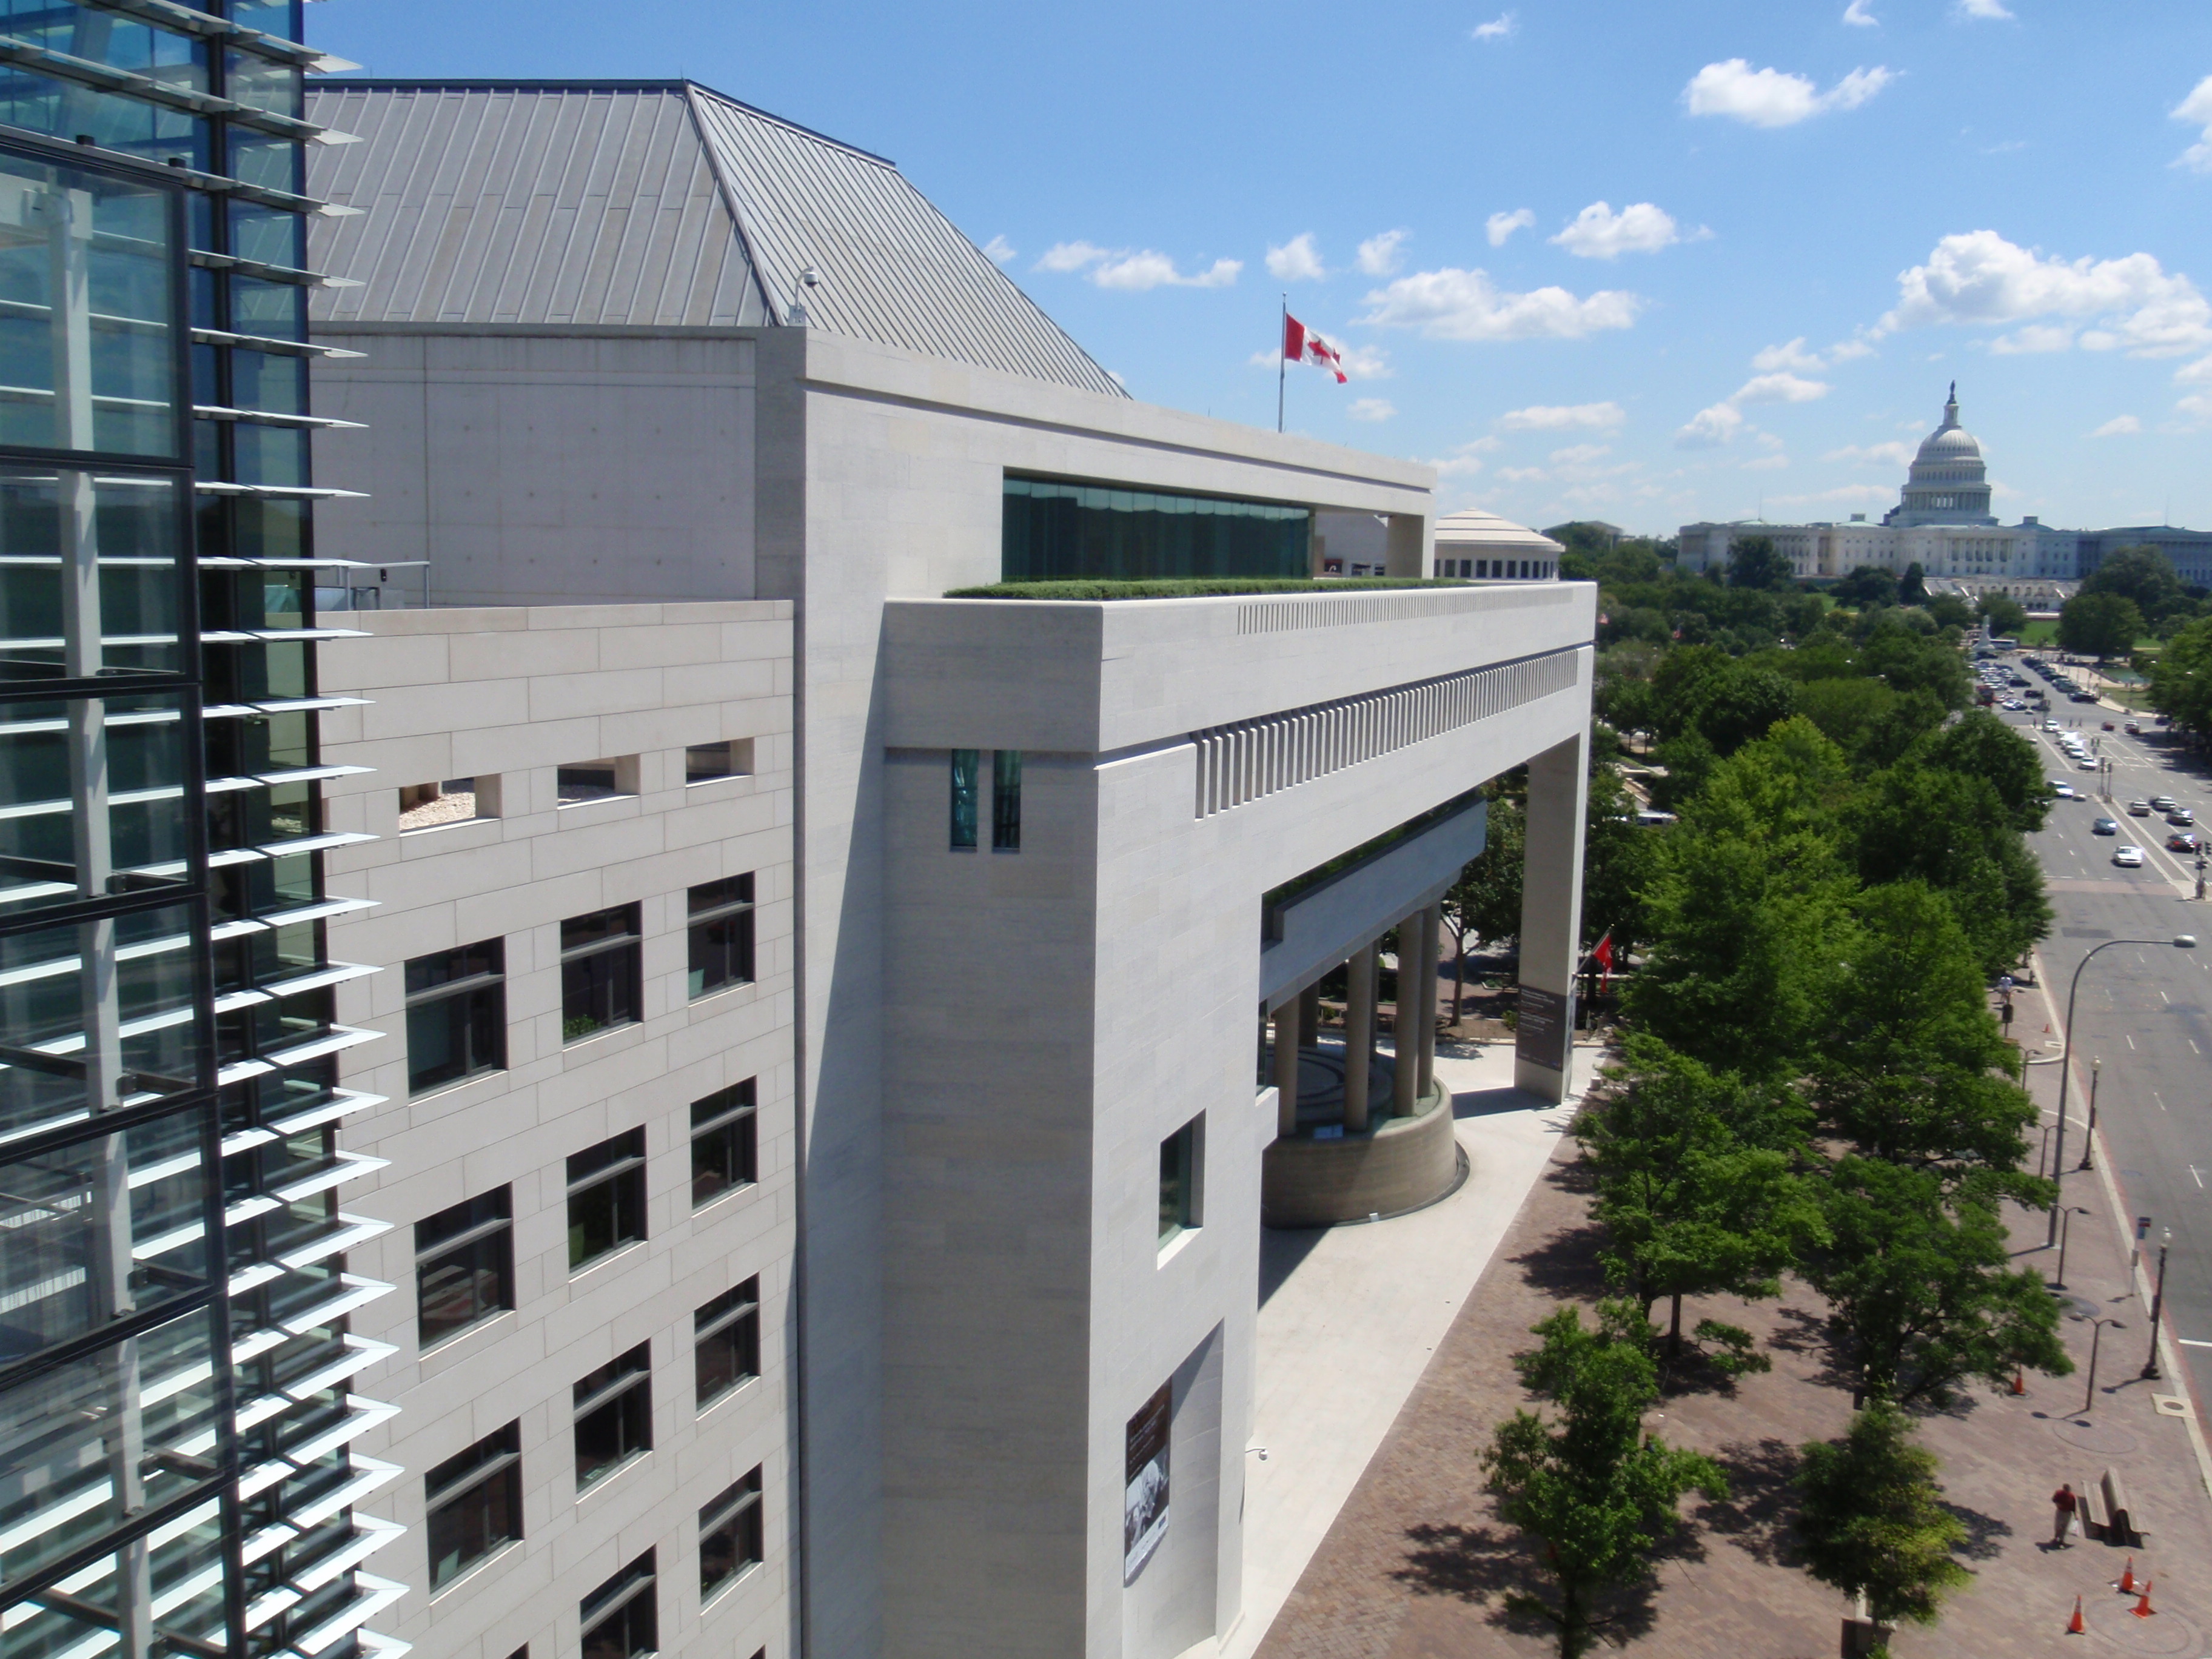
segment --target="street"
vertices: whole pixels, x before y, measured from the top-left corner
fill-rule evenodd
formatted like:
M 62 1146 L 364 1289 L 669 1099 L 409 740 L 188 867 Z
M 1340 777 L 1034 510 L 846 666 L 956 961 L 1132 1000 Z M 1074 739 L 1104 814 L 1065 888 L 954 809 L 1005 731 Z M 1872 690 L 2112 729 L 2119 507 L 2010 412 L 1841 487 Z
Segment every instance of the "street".
M 2081 1173 L 2092 1061 L 2102 1060 L 2096 1110 L 2128 1221 L 2148 1215 L 2152 1224 L 2142 1255 L 2147 1271 L 2156 1273 L 2158 1243 L 2172 1229 L 2165 1317 L 2195 1382 L 2212 1375 L 2212 903 L 2194 903 L 2194 859 L 2165 849 L 2171 829 L 2160 816 L 2130 817 L 2127 800 L 2166 794 L 2205 818 L 2212 816 L 2212 785 L 2195 757 L 2157 738 L 2100 730 L 2106 718 L 2120 726 L 2126 718 L 2099 706 L 2055 703 L 2052 716 L 2096 740 L 2115 765 L 2108 783 L 2112 799 L 2056 800 L 2044 831 L 2029 838 L 2044 867 L 2055 921 L 2039 951 L 2045 975 L 2040 995 L 2025 988 L 2016 993 L 2013 1032 L 2033 1060 L 2057 1060 L 2069 980 L 2087 953 L 2108 939 L 2199 935 L 2206 946 L 2191 952 L 2163 945 L 2116 947 L 2100 955 L 2083 974 L 2075 1009 L 2074 1085 L 2069 1097 L 2064 1201 L 2092 1211 L 2075 1224 L 2110 1227 L 2108 1193 L 2098 1175 Z M 2065 779 L 2087 793 L 2100 787 L 2098 775 L 2075 768 L 2036 715 L 2002 714 L 2038 744 L 2047 779 Z M 2141 1364 L 2149 1336 L 2138 1316 L 2118 1346 L 2130 1371 Z M 2143 848 L 2143 868 L 2116 867 L 2112 854 L 2124 844 Z M 2119 821 L 2117 837 L 2092 833 L 2099 816 Z

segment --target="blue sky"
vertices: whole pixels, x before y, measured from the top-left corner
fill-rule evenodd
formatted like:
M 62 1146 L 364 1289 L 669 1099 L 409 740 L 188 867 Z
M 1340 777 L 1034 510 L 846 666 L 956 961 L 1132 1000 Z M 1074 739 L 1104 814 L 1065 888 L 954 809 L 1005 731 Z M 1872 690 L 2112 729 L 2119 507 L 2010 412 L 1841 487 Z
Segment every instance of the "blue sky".
M 1990 462 L 1999 515 L 2084 528 L 2161 520 L 2212 529 L 2212 9 L 2197 0 L 2091 6 L 2080 0 L 1372 0 L 1362 6 L 1235 0 L 985 0 L 710 5 L 668 0 L 330 0 L 308 13 L 315 41 L 382 76 L 685 76 L 890 157 L 1139 398 L 1272 425 L 1279 298 L 1347 355 L 1352 383 L 1291 369 L 1291 428 L 1440 465 L 1442 506 L 1480 505 L 1538 526 L 1583 515 L 1656 532 L 1700 517 L 1834 517 L 1887 507 L 1952 378 Z

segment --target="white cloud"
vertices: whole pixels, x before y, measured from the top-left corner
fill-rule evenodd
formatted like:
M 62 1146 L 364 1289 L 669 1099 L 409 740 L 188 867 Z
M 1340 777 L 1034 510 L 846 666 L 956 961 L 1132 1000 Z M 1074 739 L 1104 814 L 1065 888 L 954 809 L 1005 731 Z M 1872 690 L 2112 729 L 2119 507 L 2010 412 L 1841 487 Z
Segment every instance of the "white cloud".
M 1841 19 L 1844 24 L 1860 27 L 1877 27 L 1880 21 L 1867 9 L 1868 0 L 1851 0 Z
M 1265 262 L 1270 275 L 1280 281 L 1291 282 L 1321 279 L 1328 274 L 1315 246 L 1312 233 L 1303 233 L 1280 246 L 1269 246 L 1265 256 Z
M 1430 465 L 1442 476 L 1468 476 L 1482 471 L 1485 464 L 1479 457 L 1498 449 L 1501 441 L 1494 436 L 1485 436 L 1457 447 L 1448 457 L 1431 461 Z
M 2121 415 L 2106 422 L 2088 434 L 2093 439 L 2140 434 L 2143 428 L 2139 418 L 2132 415 Z
M 1207 270 L 1187 276 L 1181 273 L 1171 258 L 1151 249 L 1139 252 L 1114 254 L 1091 270 L 1088 278 L 1097 286 L 1111 289 L 1143 292 L 1162 286 L 1181 286 L 1211 289 L 1232 285 L 1242 268 L 1242 262 L 1232 259 L 1218 259 Z
M 1632 204 L 1616 214 L 1602 199 L 1586 206 L 1562 232 L 1549 240 L 1576 257 L 1612 259 L 1626 252 L 1655 252 L 1680 240 L 1675 222 L 1667 213 L 1648 202 Z
M 993 262 L 1003 264 L 1017 257 L 1018 250 L 1013 247 L 1002 234 L 995 234 L 981 250 Z
M 1401 228 L 1385 232 L 1363 240 L 1358 246 L 1356 262 L 1359 270 L 1367 276 L 1383 276 L 1395 274 L 1402 263 L 1400 249 L 1411 234 Z
M 1744 58 L 1734 58 L 1705 65 L 1690 81 L 1682 94 L 1691 115 L 1727 116 L 1759 127 L 1785 127 L 1827 112 L 1853 109 L 1867 102 L 1897 76 L 1886 67 L 1854 70 L 1824 94 L 1809 77 L 1768 68 L 1753 70 Z
M 1516 14 L 1510 9 L 1492 21 L 1478 25 L 1472 32 L 1472 39 L 1485 41 L 1508 39 L 1516 31 Z
M 2172 118 L 2198 127 L 2202 131 L 2200 139 L 2172 163 L 2200 173 L 2212 173 L 2212 75 L 2209 75 L 2198 82 L 2185 100 L 2170 112 Z
M 1498 289 L 1482 270 L 1445 269 L 1404 276 L 1364 296 L 1370 311 L 1358 320 L 1367 324 L 1417 328 L 1428 337 L 1471 341 L 1493 341 L 1547 337 L 1581 338 L 1602 330 L 1629 328 L 1645 302 L 1637 294 L 1602 289 L 1582 299 L 1555 285 L 1519 294 Z
M 1551 452 L 1549 459 L 1553 465 L 1586 465 L 1610 453 L 1610 445 L 1586 443 L 1563 447 Z
M 1778 470 L 1785 468 L 1791 465 L 1790 459 L 1784 453 L 1774 453 L 1741 463 L 1741 470 Z
M 1899 303 L 1875 325 L 1875 334 L 1924 325 L 2004 325 L 2056 318 L 2096 322 L 2076 343 L 2089 349 L 2122 349 L 2138 357 L 2169 355 L 2212 345 L 2212 307 L 2185 274 L 2165 272 L 2156 258 L 2144 252 L 2100 262 L 2087 257 L 2070 262 L 2013 244 L 1995 231 L 1981 230 L 1943 237 L 1925 262 L 1899 274 Z M 2017 336 L 1996 348 L 2002 350 L 2054 349 L 2047 335 L 2031 341 Z
M 1396 412 L 1395 406 L 1383 398 L 1363 398 L 1355 400 L 1350 404 L 1347 412 L 1352 418 L 1358 421 L 1379 422 L 1391 419 Z
M 1743 424 L 1743 417 L 1732 403 L 1723 401 L 1701 410 L 1675 433 L 1674 447 L 1686 449 L 1716 447 L 1731 441 Z
M 1509 212 L 1501 210 L 1491 214 L 1486 221 L 1486 231 L 1490 246 L 1495 247 L 1502 246 L 1519 229 L 1533 227 L 1535 222 L 1535 216 L 1532 209 L 1522 208 Z
M 1501 468 L 1496 476 L 1502 481 L 1515 483 L 1542 480 L 1547 475 L 1541 468 L 1528 467 L 1525 468 Z
M 2027 325 L 2009 334 L 1997 337 L 1990 342 L 1990 349 L 1994 355 L 2024 355 L 2069 350 L 2075 343 L 2075 329 L 2069 325 Z
M 1108 257 L 1109 251 L 1082 240 L 1054 244 L 1039 258 L 1034 269 L 1055 272 L 1071 272 Z
M 1899 441 L 1867 446 L 1847 445 L 1823 454 L 1820 459 L 1825 462 L 1846 461 L 1862 465 L 1877 465 L 1888 468 L 1909 466 L 1916 453 L 1912 447 Z
M 1828 348 L 1826 355 L 1830 365 L 1875 355 L 1875 347 L 1862 340 L 1854 339 L 1838 343 Z
M 1826 383 L 1809 380 L 1785 371 L 1757 375 L 1737 390 L 1729 401 L 1737 404 L 1747 403 L 1805 403 L 1825 397 L 1830 389 Z
M 1625 422 L 1625 410 L 1617 403 L 1607 401 L 1575 405 L 1534 405 L 1510 410 L 1498 418 L 1496 425 L 1503 431 L 1557 430 L 1581 428 L 1604 429 L 1616 428 Z
M 1971 20 L 2009 20 L 2014 15 L 1998 0 L 1956 0 L 1955 13 L 1962 18 Z
M 2212 385 L 2212 356 L 2207 356 L 2178 369 L 2173 378 L 2177 384 L 2191 385 Z
M 1881 504 L 1890 501 L 1895 494 L 1893 489 L 1873 484 L 1843 486 L 1814 493 L 1779 495 L 1768 498 L 1769 506 L 1787 507 L 1862 503 Z
M 1761 371 L 1784 369 L 1819 370 L 1825 366 L 1818 354 L 1804 349 L 1804 337 L 1796 337 L 1782 345 L 1766 347 L 1755 355 L 1752 361 L 1753 368 Z
M 1340 353 L 1340 361 L 1348 379 L 1354 380 L 1382 380 L 1394 377 L 1387 353 L 1381 348 L 1370 345 L 1345 343 L 1334 337 L 1327 337 Z
M 2176 412 L 2186 417 L 2189 423 L 2184 429 L 2191 430 L 2207 424 L 2212 424 L 2212 397 L 2198 394 L 2186 397 L 2177 400 Z

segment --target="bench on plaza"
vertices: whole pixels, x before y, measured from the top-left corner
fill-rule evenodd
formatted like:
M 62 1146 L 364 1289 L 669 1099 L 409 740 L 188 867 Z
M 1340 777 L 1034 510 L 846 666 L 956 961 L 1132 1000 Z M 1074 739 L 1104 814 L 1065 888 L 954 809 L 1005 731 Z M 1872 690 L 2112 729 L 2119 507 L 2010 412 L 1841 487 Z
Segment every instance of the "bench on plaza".
M 2144 1544 L 2148 1532 L 2131 1503 L 2120 1477 L 2109 1468 L 2093 1483 L 2083 1487 L 2079 1503 L 2086 1534 L 2115 1545 L 2138 1548 Z

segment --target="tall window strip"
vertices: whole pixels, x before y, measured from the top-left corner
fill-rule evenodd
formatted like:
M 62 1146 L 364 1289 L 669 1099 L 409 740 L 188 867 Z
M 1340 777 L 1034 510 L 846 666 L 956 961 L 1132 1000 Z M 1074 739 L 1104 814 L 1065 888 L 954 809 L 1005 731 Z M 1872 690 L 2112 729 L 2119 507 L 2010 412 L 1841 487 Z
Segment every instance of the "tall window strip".
M 428 1543 L 432 1589 L 435 1591 L 522 1534 L 522 1516 L 520 1423 L 516 1420 L 429 1469 L 425 1479 Z
M 1022 843 L 1022 751 L 1001 750 L 994 753 L 993 816 L 993 851 L 997 852 L 1018 852 Z
M 752 1184 L 757 1179 L 757 1079 L 748 1079 L 692 1103 L 690 1107 L 692 1202 L 696 1209 L 737 1188 Z
M 419 1340 L 424 1350 L 514 1306 L 511 1187 L 504 1186 L 419 1220 L 415 1225 Z
M 757 1467 L 699 1510 L 701 1594 L 704 1602 L 764 1559 L 764 1532 L 762 1498 L 763 1470 Z
M 759 1281 L 757 1276 L 745 1280 L 695 1311 L 696 1406 L 701 1410 L 760 1373 Z
M 655 1552 L 652 1548 L 580 1601 L 583 1659 L 643 1659 L 659 1650 Z
M 640 1345 L 577 1382 L 573 1388 L 574 1456 L 577 1489 L 580 1492 L 653 1448 L 651 1397 L 650 1342 Z
M 1579 682 L 1582 653 L 1570 649 L 1192 733 L 1197 753 L 1195 816 L 1202 819 L 1571 688 Z
M 694 1000 L 755 980 L 755 877 L 750 872 L 690 889 L 687 896 L 688 995 Z
M 980 750 L 956 748 L 950 754 L 950 821 L 949 844 L 952 850 L 974 850 L 978 843 L 980 793 Z

